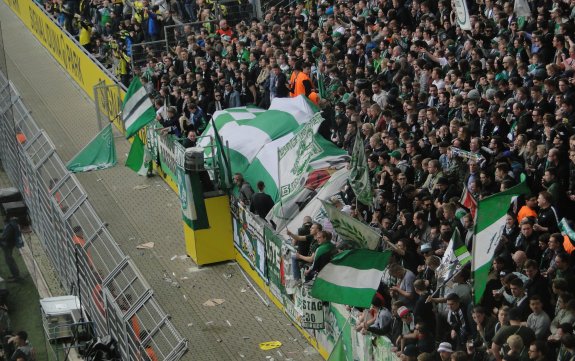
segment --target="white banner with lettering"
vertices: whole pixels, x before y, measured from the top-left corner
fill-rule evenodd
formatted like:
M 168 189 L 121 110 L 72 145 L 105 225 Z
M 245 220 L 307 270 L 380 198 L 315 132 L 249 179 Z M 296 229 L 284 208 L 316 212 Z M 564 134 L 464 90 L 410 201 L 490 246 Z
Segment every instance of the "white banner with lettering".
M 471 30 L 472 28 L 469 13 L 466 2 L 466 0 L 454 0 L 455 12 L 455 16 L 456 24 L 463 30 Z

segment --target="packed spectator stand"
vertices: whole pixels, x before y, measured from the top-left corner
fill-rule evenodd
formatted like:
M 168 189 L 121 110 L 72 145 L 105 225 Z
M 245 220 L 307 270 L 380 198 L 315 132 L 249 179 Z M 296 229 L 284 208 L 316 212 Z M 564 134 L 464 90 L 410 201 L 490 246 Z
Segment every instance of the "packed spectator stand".
M 204 0 L 112 2 L 95 0 L 43 2 L 45 9 L 103 64 L 113 67 L 119 79 L 127 86 L 132 76 L 139 76 L 154 100 L 158 120 L 169 132 L 193 145 L 215 111 L 249 104 L 267 108 L 272 98 L 305 95 L 321 108 L 325 121 L 319 132 L 352 155 L 357 131 L 362 135 L 374 200 L 368 207 L 356 201 L 350 185 L 341 191 L 342 210 L 381 231 L 386 243 L 394 244 L 394 263 L 389 268 L 391 282 L 382 285 L 370 311 L 365 313 L 356 331 L 388 336 L 405 360 L 571 360 L 575 355 L 575 289 L 571 240 L 560 233 L 559 222 L 563 217 L 572 222 L 575 205 L 575 53 L 574 33 L 575 3 L 560 1 L 491 1 L 467 2 L 473 30 L 464 31 L 457 26 L 450 1 L 374 1 L 298 2 L 267 8 L 262 17 L 227 23 L 225 6 Z M 473 250 L 473 214 L 459 202 L 463 191 L 480 200 L 517 185 L 524 174 L 531 193 L 512 205 L 481 302 L 473 302 L 470 269 L 462 267 L 447 286 L 440 284 L 435 273 L 456 228 L 469 251 Z M 158 51 L 151 46 L 141 66 L 131 61 L 132 45 L 161 40 L 171 35 L 177 40 L 173 47 Z M 529 6 L 532 16 L 516 16 L 518 3 Z M 178 22 L 189 22 L 167 35 L 163 29 Z M 314 225 L 308 223 L 296 237 L 305 237 Z M 297 259 L 310 259 L 310 246 Z

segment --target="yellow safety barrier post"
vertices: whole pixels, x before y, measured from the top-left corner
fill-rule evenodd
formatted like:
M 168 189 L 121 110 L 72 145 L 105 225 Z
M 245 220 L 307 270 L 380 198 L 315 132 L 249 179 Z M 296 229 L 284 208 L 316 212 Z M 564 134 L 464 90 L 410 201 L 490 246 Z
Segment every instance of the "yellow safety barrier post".
M 178 182 L 178 191 L 182 209 L 186 249 L 187 253 L 199 266 L 203 265 L 231 260 L 235 259 L 235 251 L 232 238 L 232 229 L 231 212 L 229 202 L 229 197 L 225 191 L 219 187 L 218 180 L 212 180 L 204 165 L 204 148 L 191 148 L 185 149 L 177 143 L 174 149 L 177 167 L 176 178 Z

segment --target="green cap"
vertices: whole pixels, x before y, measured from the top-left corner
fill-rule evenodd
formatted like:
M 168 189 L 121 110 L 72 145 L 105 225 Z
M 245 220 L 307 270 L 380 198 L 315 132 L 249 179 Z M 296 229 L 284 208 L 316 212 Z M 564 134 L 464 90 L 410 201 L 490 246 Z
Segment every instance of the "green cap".
M 388 153 L 389 156 L 394 158 L 397 159 L 401 159 L 401 154 L 398 150 L 394 150 L 394 151 Z

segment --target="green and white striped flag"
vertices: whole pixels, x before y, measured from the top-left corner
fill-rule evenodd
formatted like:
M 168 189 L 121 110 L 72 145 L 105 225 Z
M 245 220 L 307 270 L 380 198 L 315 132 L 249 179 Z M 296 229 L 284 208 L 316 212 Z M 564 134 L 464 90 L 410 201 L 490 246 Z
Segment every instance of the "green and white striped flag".
M 457 269 L 466 265 L 471 261 L 471 256 L 466 246 L 461 239 L 461 236 L 457 227 L 454 231 L 446 250 L 442 258 L 441 264 L 436 273 L 445 281 L 449 280 L 453 275 Z
M 155 119 L 155 110 L 153 104 L 149 98 L 146 90 L 142 85 L 139 77 L 134 77 L 126 93 L 122 107 L 122 118 L 126 131 L 126 138 L 129 138 L 133 136 L 142 128 L 150 122 Z
M 499 244 L 502 232 L 506 222 L 506 215 L 511 205 L 519 195 L 528 194 L 530 191 L 526 183 L 524 175 L 522 175 L 522 181 L 517 185 L 506 190 L 483 199 L 478 202 L 477 213 L 477 218 L 475 228 L 475 240 L 473 248 L 472 267 L 474 283 L 475 299 L 476 304 L 480 302 L 484 292 L 488 279 L 488 275 L 495 252 Z
M 326 301 L 357 307 L 362 307 L 366 308 L 370 307 L 372 300 L 378 288 L 383 275 L 384 271 L 388 264 L 391 253 L 391 251 L 379 252 L 363 249 L 357 249 L 342 252 L 335 256 L 319 273 L 315 280 L 310 294 L 315 298 Z
M 364 248 L 372 250 L 376 249 L 379 243 L 381 238 L 379 234 L 375 229 L 364 223 L 342 212 L 329 203 L 321 199 L 322 204 L 335 231 L 343 240 L 350 241 L 356 243 L 358 248 Z
M 335 344 L 327 360 L 328 361 L 348 361 L 347 354 L 344 343 L 343 336 L 343 332 L 341 332 L 336 343 Z
M 304 97 L 296 98 L 275 98 L 269 110 L 253 107 L 247 107 L 233 108 L 216 112 L 213 116 L 213 122 L 208 125 L 201 138 L 198 145 L 205 148 L 205 158 L 212 158 L 212 149 L 207 147 L 210 143 L 210 138 L 215 136 L 213 124 L 217 127 L 218 132 L 223 141 L 229 148 L 231 169 L 232 173 L 238 172 L 243 174 L 245 180 L 254 185 L 260 180 L 264 181 L 266 185 L 266 193 L 270 194 L 276 202 L 279 198 L 272 173 L 277 179 L 277 151 L 273 151 L 273 146 L 268 147 L 269 151 L 262 152 L 264 146 L 296 131 L 300 125 L 309 121 L 318 109 Z M 283 143 L 278 141 L 275 148 Z M 249 167 L 253 168 L 248 172 Z
M 269 110 L 250 107 L 235 108 L 215 113 L 213 119 L 219 134 L 229 148 L 231 171 L 242 173 L 245 179 L 254 186 L 260 180 L 266 184 L 266 192 L 277 202 L 281 199 L 281 204 L 276 206 L 270 214 L 276 225 L 281 225 L 280 229 L 296 214 L 295 210 L 309 200 L 307 196 L 317 191 L 336 169 L 343 167 L 349 158 L 345 152 L 326 140 L 316 132 L 323 120 L 316 107 L 305 97 L 301 96 L 296 98 L 274 98 Z M 198 145 L 205 147 L 205 155 L 207 159 L 212 158 L 212 151 L 208 146 L 210 141 L 210 137 L 202 137 Z M 209 124 L 203 135 L 214 136 L 214 124 Z M 286 220 L 283 215 L 290 215 Z
M 129 168 L 133 170 L 140 175 L 143 176 L 147 174 L 149 163 L 151 157 L 147 155 L 147 152 L 144 144 L 137 133 L 134 137 L 128 156 L 126 160 L 125 165 Z

